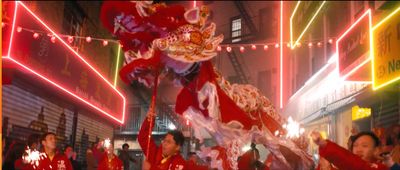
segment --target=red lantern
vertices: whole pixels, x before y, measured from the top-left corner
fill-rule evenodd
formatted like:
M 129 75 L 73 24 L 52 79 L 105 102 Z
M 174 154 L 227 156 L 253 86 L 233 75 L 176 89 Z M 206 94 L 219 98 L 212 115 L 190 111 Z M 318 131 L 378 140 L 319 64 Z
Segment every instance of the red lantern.
M 226 47 L 227 52 L 231 52 L 232 48 L 228 46 L 227 49 Z
M 86 37 L 86 40 L 88 43 L 91 42 L 91 37 Z
M 245 50 L 245 49 L 242 45 L 240 48 L 240 52 L 242 52 L 242 54 Z
M 39 34 L 38 33 L 34 33 L 33 36 L 36 40 L 39 36 Z
M 251 49 L 252 47 L 252 50 L 256 50 L 256 45 L 252 45 Z
M 268 45 L 264 45 L 264 50 L 268 50 Z
M 107 46 L 108 45 L 108 41 L 104 40 L 103 42 L 103 46 Z
M 221 51 L 222 50 L 220 45 L 219 47 L 218 45 L 217 50 L 217 51 Z
M 279 44 L 277 42 L 275 45 L 275 48 L 279 48 Z
M 73 38 L 72 36 L 68 36 L 68 42 L 71 43 L 72 43 L 74 39 Z
M 22 31 L 22 28 L 21 27 L 17 27 L 17 31 L 18 33 Z

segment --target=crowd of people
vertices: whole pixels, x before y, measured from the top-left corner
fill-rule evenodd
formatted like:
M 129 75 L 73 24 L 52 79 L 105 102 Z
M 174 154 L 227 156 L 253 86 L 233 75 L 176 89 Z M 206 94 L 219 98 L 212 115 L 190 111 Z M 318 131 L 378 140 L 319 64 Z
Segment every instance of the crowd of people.
M 102 141 L 92 145 L 92 147 L 87 149 L 86 154 L 86 164 L 84 167 L 77 159 L 77 154 L 71 145 L 67 145 L 63 148 L 63 152 L 57 149 L 57 145 L 56 134 L 49 132 L 42 135 L 33 134 L 28 137 L 26 144 L 22 144 L 19 142 L 13 141 L 8 148 L 4 150 L 2 164 L 2 169 L 13 170 L 31 170 L 35 169 L 46 170 L 50 169 L 63 170 L 79 170 L 83 169 L 92 170 L 128 170 L 130 166 L 130 162 L 137 163 L 137 161 L 129 155 L 129 145 L 125 143 L 123 146 L 119 156 L 114 154 L 114 148 L 112 144 L 107 147 L 104 146 L 104 142 Z M 39 151 L 41 157 L 37 163 L 33 162 L 29 162 L 29 160 L 23 158 L 29 154 L 34 155 L 33 151 Z M 31 153 L 27 153 L 29 147 Z
M 5 153 L 3 153 L 3 169 L 18 169 L 22 170 L 37 169 L 77 170 L 84 169 L 92 170 L 96 169 L 103 170 L 129 170 L 131 162 L 138 167 L 138 162 L 129 153 L 129 145 L 124 143 L 118 157 L 114 152 L 114 147 L 111 143 L 107 148 L 102 140 L 88 148 L 86 154 L 86 164 L 84 168 L 77 159 L 77 155 L 72 146 L 68 145 L 64 147 L 63 152 L 57 150 L 57 142 L 55 133 L 48 132 L 41 136 L 33 135 L 29 136 L 26 145 L 21 149 L 16 143 L 12 143 L 9 148 L 18 148 L 13 150 L 7 148 Z M 400 125 L 396 125 L 391 128 L 385 133 L 376 133 L 379 131 L 354 133 L 349 137 L 347 149 L 327 139 L 323 139 L 319 132 L 313 131 L 310 135 L 314 143 L 318 146 L 319 154 L 319 161 L 315 168 L 319 170 L 334 170 L 338 169 L 343 170 L 400 170 Z M 204 160 L 200 159 L 195 152 L 190 152 L 187 156 L 187 161 L 181 154 L 181 149 L 184 143 L 185 138 L 181 132 L 177 130 L 169 131 L 158 147 L 149 133 L 154 125 L 153 117 L 150 113 L 143 123 L 138 136 L 138 141 L 143 151 L 145 158 L 142 164 L 142 170 L 215 170 L 230 169 L 226 157 L 219 156 L 220 162 L 216 164 L 211 163 L 211 157 L 208 157 Z M 238 162 L 238 168 L 246 170 L 266 170 L 270 169 L 271 162 L 273 155 L 269 154 L 264 162 L 260 159 L 260 153 L 253 142 L 250 149 L 239 157 Z M 39 150 L 45 157 L 39 160 L 38 164 L 31 164 L 22 159 L 24 155 L 24 149 L 29 148 L 32 150 Z M 221 154 L 225 153 L 223 148 L 214 147 Z

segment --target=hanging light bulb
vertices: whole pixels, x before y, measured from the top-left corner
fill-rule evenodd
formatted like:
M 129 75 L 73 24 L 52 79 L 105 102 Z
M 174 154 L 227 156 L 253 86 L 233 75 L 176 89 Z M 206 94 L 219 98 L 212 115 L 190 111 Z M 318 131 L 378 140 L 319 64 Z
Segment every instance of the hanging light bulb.
M 219 47 L 218 45 L 217 50 L 217 51 L 221 51 L 222 50 L 220 45 Z
M 103 46 L 107 46 L 108 45 L 108 41 L 104 40 L 103 41 Z
M 308 43 L 308 47 L 311 48 L 312 47 L 312 43 L 310 43 L 312 42 Z
M 252 45 L 251 49 L 252 47 L 252 50 L 256 50 L 256 45 Z
M 290 47 L 290 43 L 287 43 L 287 47 Z
M 331 39 L 330 38 L 328 42 L 331 44 L 333 43 L 333 40 Z
M 232 48 L 228 46 L 226 49 L 227 52 L 231 52 Z
M 37 39 L 39 36 L 39 34 L 38 33 L 34 33 L 33 36 L 33 38 Z
M 86 37 L 86 40 L 89 44 L 91 41 L 91 37 Z
M 56 39 L 56 37 L 54 36 L 51 37 L 51 42 L 54 43 L 55 43 Z
M 275 45 L 275 48 L 279 48 L 279 44 L 277 42 Z
M 240 48 L 240 52 L 242 53 L 246 50 L 245 49 L 242 45 Z
M 301 47 L 301 43 L 299 42 L 295 45 L 297 45 L 297 47 Z
M 264 45 L 264 50 L 268 50 L 268 45 Z
M 22 28 L 21 27 L 17 27 L 17 31 L 18 33 L 22 31 Z
M 319 41 L 317 44 L 318 47 L 321 47 L 322 45 L 321 41 L 320 43 Z
M 6 23 L 2 22 L 2 28 L 6 25 L 4 24 Z
M 71 44 L 73 42 L 74 38 L 72 36 L 68 36 L 68 42 Z

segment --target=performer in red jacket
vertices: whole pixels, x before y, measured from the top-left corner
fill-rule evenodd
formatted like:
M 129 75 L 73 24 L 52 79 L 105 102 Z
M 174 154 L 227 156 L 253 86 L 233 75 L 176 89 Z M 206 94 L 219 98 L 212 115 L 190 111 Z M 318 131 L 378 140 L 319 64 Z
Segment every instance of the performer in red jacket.
M 344 170 L 354 170 L 358 169 L 367 170 L 388 170 L 389 168 L 382 164 L 378 163 L 374 155 L 378 152 L 378 147 L 380 143 L 376 135 L 370 132 L 362 132 L 356 135 L 353 142 L 354 142 L 351 148 L 351 152 L 328 140 L 323 140 L 320 133 L 313 131 L 311 136 L 316 144 L 319 145 L 319 152 L 320 156 L 324 158 L 330 162 L 334 165 L 339 169 Z
M 150 111 L 147 117 L 143 122 L 140 130 L 138 136 L 138 141 L 144 153 L 147 157 L 143 165 L 143 169 L 158 170 L 184 170 L 186 162 L 183 158 L 180 153 L 180 149 L 184 142 L 184 137 L 182 133 L 177 130 L 169 131 L 162 141 L 161 146 L 157 146 L 154 141 L 150 136 L 150 132 L 154 125 L 154 121 L 151 121 L 151 119 L 154 119 L 154 112 Z M 150 120 L 152 123 L 151 125 Z
M 98 170 L 124 170 L 123 163 L 118 157 L 118 156 L 113 153 L 114 148 L 112 144 L 110 144 L 110 146 L 104 149 L 106 149 L 106 150 L 101 159 L 98 165 Z
M 41 140 L 41 144 L 42 144 L 44 150 L 43 150 L 42 154 L 45 154 L 46 156 L 39 160 L 37 165 L 33 164 L 29 164 L 28 166 L 25 166 L 21 169 L 27 169 L 31 170 L 35 169 L 46 170 L 71 170 L 73 169 L 69 159 L 63 154 L 59 153 L 56 153 L 56 136 L 54 133 L 48 132 L 43 135 Z

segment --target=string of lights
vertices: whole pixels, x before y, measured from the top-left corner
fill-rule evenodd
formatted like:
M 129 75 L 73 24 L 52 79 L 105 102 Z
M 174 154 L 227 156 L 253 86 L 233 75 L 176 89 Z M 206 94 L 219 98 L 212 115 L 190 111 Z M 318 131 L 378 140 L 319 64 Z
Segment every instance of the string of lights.
M 217 47 L 217 51 L 222 51 L 223 48 L 225 48 L 227 52 L 231 52 L 232 50 L 232 48 L 239 48 L 240 52 L 244 52 L 246 48 L 250 48 L 249 47 L 253 50 L 255 50 L 259 47 L 264 48 L 262 49 L 267 50 L 271 47 L 279 48 L 280 47 L 280 43 L 276 42 L 268 42 L 264 43 L 260 43 L 242 44 L 237 43 L 231 44 L 221 44 Z M 302 43 L 298 42 L 296 45 L 297 49 L 301 47 L 303 43 L 307 45 L 310 48 L 314 46 L 314 45 L 318 47 L 322 47 L 324 41 L 322 40 L 314 40 L 310 41 L 305 41 Z M 338 38 L 334 37 L 329 37 L 327 43 L 332 44 Z M 287 47 L 293 49 L 295 49 L 290 47 L 290 43 L 288 42 L 284 42 L 281 44 L 286 44 Z
M 68 43 L 72 43 L 75 40 L 80 39 L 84 39 L 89 43 L 92 41 L 101 41 L 103 45 L 103 46 L 107 46 L 110 43 L 114 43 L 119 44 L 119 40 L 100 38 L 96 38 L 89 36 L 79 36 L 73 35 L 57 34 L 59 37 L 67 39 Z M 54 44 L 56 41 L 56 37 L 50 33 L 45 32 L 40 30 L 36 30 L 27 28 L 22 28 L 24 27 L 17 26 L 15 29 L 17 33 L 24 31 L 32 33 L 33 38 L 37 39 L 41 36 L 47 36 L 51 37 L 51 40 Z M 2 22 L 2 26 L 3 28 L 7 25 L 11 25 L 10 24 Z
M 264 48 L 262 49 L 267 50 L 271 47 L 279 48 L 280 44 L 279 42 L 267 42 L 265 43 L 260 43 L 242 44 L 238 43 L 230 44 L 221 44 L 217 47 L 217 51 L 222 51 L 222 48 L 225 48 L 227 52 L 231 52 L 233 48 L 239 48 L 240 52 L 244 52 L 249 46 L 252 50 L 256 50 L 258 48 Z M 87 40 L 85 41 L 89 43 L 92 41 L 101 41 L 104 47 L 108 45 L 108 43 L 114 43 L 119 44 L 119 40 L 100 38 L 96 38 L 89 36 L 83 36 L 69 35 L 59 34 L 57 35 L 63 38 L 67 38 L 68 43 L 72 43 L 75 39 L 82 39 Z M 16 32 L 19 33 L 23 31 L 31 32 L 32 33 L 34 38 L 36 39 L 40 36 L 46 35 L 50 37 L 52 42 L 55 43 L 56 39 L 56 37 L 50 33 L 43 32 L 43 31 L 24 28 L 17 26 L 16 28 Z M 316 40 L 318 39 L 310 41 L 298 42 L 296 45 L 297 48 L 299 48 L 304 44 L 308 44 L 306 45 L 310 48 L 314 46 L 314 45 L 318 47 L 322 47 L 324 41 L 322 40 Z M 332 44 L 337 38 L 335 37 L 329 37 L 327 43 Z M 289 48 L 290 48 L 290 42 L 282 42 Z M 2 22 L 2 27 L 9 24 Z

